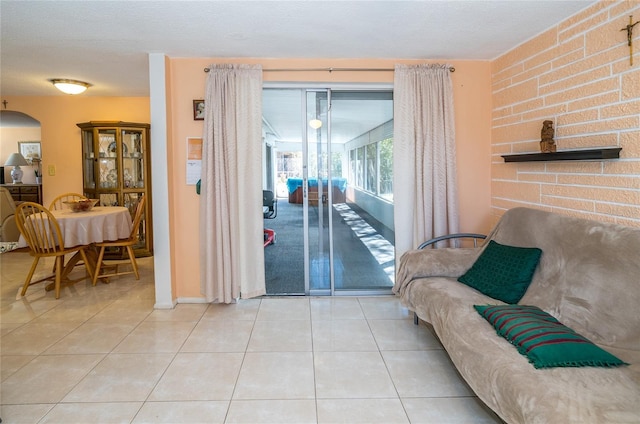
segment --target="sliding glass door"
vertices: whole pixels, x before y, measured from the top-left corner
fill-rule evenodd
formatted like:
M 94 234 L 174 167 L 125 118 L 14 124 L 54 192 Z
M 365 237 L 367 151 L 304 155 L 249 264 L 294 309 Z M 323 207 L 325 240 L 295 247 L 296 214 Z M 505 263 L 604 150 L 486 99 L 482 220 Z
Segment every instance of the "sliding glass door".
M 331 165 L 334 200 L 331 209 L 333 218 L 331 235 L 335 293 L 349 293 L 360 294 L 364 292 L 378 293 L 388 291 L 393 286 L 395 269 L 394 264 L 393 201 L 392 173 L 393 119 L 393 100 L 391 91 L 331 91 Z
M 317 295 L 390 293 L 394 275 L 392 169 L 393 107 L 391 91 L 368 91 L 317 89 L 265 89 L 263 120 L 269 148 L 275 151 L 275 190 L 278 195 L 279 215 L 273 221 L 265 220 L 265 227 L 271 225 L 277 233 L 277 243 L 265 247 L 267 294 L 306 294 Z M 300 107 L 298 114 L 302 122 L 294 123 L 295 103 Z M 286 130 L 284 124 L 287 119 L 291 121 Z M 300 131 L 297 138 L 293 127 Z

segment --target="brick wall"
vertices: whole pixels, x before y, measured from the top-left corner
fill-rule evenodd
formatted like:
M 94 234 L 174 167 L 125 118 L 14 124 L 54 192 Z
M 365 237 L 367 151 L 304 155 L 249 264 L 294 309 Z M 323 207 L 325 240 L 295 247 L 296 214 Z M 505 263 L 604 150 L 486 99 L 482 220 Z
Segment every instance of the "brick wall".
M 495 221 L 507 209 L 518 206 L 527 206 L 595 220 L 614 222 L 631 226 L 640 226 L 640 24 L 634 28 L 634 65 L 631 67 L 626 31 L 619 31 L 629 24 L 629 15 L 634 15 L 633 22 L 640 20 L 640 1 L 600 1 L 493 61 L 492 68 L 492 211 Z M 543 120 L 553 120 L 555 130 L 555 138 L 558 150 L 608 146 L 622 147 L 619 160 L 505 163 L 500 155 L 512 153 L 539 152 L 540 132 Z M 541 5 L 541 13 L 553 4 Z

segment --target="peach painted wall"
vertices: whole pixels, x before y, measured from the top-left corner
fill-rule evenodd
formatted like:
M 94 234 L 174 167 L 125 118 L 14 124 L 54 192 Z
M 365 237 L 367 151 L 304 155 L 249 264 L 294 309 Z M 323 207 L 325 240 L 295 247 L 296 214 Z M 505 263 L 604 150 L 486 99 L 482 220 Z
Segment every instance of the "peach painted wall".
M 392 68 L 397 63 L 411 64 L 425 61 L 392 60 L 282 59 L 191 59 L 174 58 L 170 60 L 172 125 L 170 148 L 170 179 L 173 183 L 170 194 L 172 243 L 175 254 L 173 263 L 176 282 L 176 296 L 180 302 L 196 301 L 200 298 L 199 253 L 198 241 L 199 227 L 198 218 L 199 198 L 195 192 L 195 186 L 186 186 L 186 137 L 202 137 L 203 121 L 193 121 L 191 100 L 204 98 L 206 74 L 202 70 L 212 63 L 242 63 L 261 64 L 263 69 L 276 68 L 320 68 L 331 67 Z M 490 200 L 491 68 L 490 62 L 466 61 L 449 61 L 456 69 L 452 76 L 456 114 L 456 125 L 461 221 L 461 231 L 488 232 L 491 223 Z M 393 83 L 393 72 L 280 72 L 274 73 L 264 72 L 264 82 L 324 82 L 328 85 L 334 83 Z
M 113 121 L 123 121 L 150 123 L 149 97 L 93 97 L 81 96 L 7 96 L 2 99 L 8 101 L 8 110 L 18 111 L 28 115 L 41 122 L 41 137 L 44 205 L 48 205 L 53 198 L 62 192 L 82 192 L 82 171 L 80 130 L 75 124 L 92 120 Z M 50 176 L 47 169 L 51 165 L 55 166 L 55 176 Z
M 640 227 L 640 29 L 634 32 L 635 49 L 634 66 L 630 66 L 630 57 L 626 33 L 619 30 L 629 24 L 629 14 L 640 18 L 640 1 L 602 1 L 564 21 L 492 62 L 493 115 L 492 120 L 492 211 L 495 220 L 507 209 L 517 206 L 528 206 L 580 217 Z M 539 151 L 540 132 L 543 119 L 554 121 L 557 150 L 607 146 L 622 147 L 620 159 L 603 161 L 504 163 L 501 154 Z

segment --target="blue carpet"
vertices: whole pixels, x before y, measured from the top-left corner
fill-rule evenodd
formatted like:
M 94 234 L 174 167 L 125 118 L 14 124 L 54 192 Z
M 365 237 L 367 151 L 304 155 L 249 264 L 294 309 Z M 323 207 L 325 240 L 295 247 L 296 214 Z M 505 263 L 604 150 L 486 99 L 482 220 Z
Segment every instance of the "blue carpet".
M 358 290 L 390 288 L 393 284 L 394 263 L 393 258 L 393 232 L 384 226 L 353 204 L 339 204 L 332 208 L 334 232 L 334 257 L 336 289 L 347 289 Z M 267 295 L 304 294 L 303 205 L 288 203 L 287 199 L 278 199 L 278 216 L 274 219 L 264 220 L 264 227 L 274 229 L 277 235 L 276 244 L 265 247 L 265 269 Z M 324 285 L 316 288 L 329 288 L 328 269 L 328 260 L 325 255 L 311 263 L 311 275 L 323 274 Z M 309 227 L 317 227 L 318 223 L 317 209 L 311 208 L 309 215 Z M 310 237 L 311 248 L 317 250 L 317 237 Z M 328 211 L 325 210 L 324 227 L 328 227 Z

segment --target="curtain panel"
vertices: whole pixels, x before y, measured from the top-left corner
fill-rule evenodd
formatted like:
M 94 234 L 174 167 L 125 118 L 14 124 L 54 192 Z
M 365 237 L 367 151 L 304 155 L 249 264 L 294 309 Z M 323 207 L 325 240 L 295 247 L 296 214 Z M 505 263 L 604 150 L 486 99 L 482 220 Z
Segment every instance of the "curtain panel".
M 240 299 L 265 295 L 262 205 L 262 71 L 260 65 L 248 65 L 212 64 L 206 80 L 200 208 L 200 259 L 201 291 L 208 302 L 232 303 Z
M 396 258 L 400 257 L 404 252 L 415 248 L 424 241 L 440 235 L 459 232 L 456 172 L 456 156 L 453 93 L 449 65 L 427 64 L 423 65 L 396 65 L 394 80 L 394 214 Z

